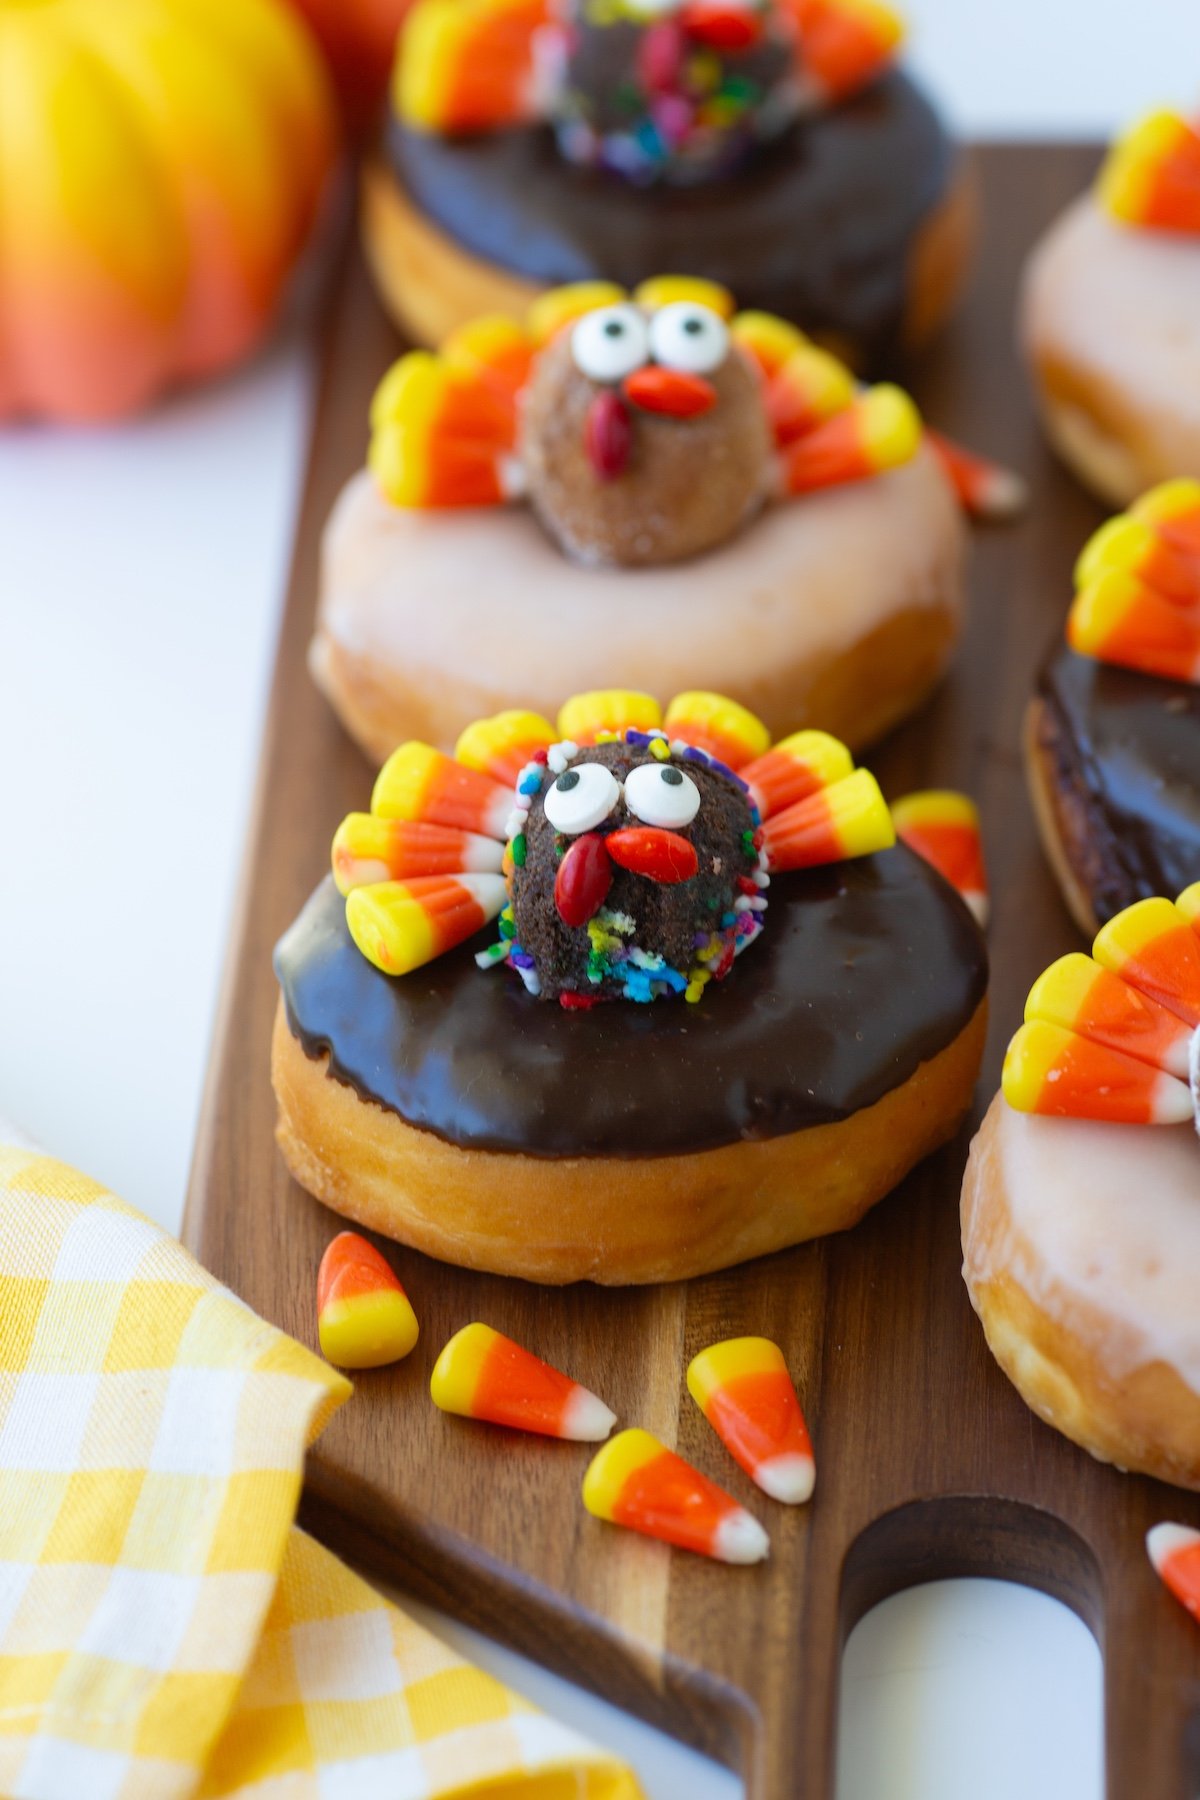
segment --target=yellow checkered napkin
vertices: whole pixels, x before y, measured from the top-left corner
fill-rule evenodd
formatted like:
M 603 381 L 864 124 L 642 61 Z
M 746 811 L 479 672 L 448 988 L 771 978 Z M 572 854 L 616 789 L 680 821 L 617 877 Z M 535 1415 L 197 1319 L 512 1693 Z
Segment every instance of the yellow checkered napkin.
M 242 1795 L 259 1800 L 432 1800 L 439 1796 L 504 1796 L 513 1800 L 637 1800 L 639 1789 L 628 1771 L 454 1656 L 293 1525 L 306 1445 L 351 1391 L 347 1382 L 304 1348 L 256 1317 L 155 1226 L 67 1167 L 25 1149 L 0 1146 L 0 1793 L 8 1800 L 177 1800 Z

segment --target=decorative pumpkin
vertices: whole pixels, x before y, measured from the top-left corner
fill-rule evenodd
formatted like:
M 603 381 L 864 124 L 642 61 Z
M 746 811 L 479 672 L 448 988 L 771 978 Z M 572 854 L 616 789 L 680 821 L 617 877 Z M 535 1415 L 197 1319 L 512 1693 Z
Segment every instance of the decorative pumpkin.
M 303 14 L 320 40 L 333 72 L 349 122 L 361 133 L 374 123 L 389 85 L 398 31 L 412 0 L 289 0 L 294 9 Z
M 76 422 L 109 419 L 140 407 L 166 385 L 207 375 L 245 354 L 260 338 L 310 231 L 337 149 L 335 110 L 324 67 L 305 28 L 276 0 L 102 0 L 0 0 L 0 418 L 31 414 Z

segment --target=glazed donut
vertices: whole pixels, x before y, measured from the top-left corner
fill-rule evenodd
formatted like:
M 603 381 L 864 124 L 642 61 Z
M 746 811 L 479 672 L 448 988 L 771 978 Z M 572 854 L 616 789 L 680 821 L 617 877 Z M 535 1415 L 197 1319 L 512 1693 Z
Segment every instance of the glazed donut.
M 1097 191 L 1078 200 L 1051 229 L 1033 255 L 1023 288 L 1022 333 L 1046 430 L 1057 451 L 1086 485 L 1109 502 L 1126 505 L 1145 489 L 1172 476 L 1200 476 L 1200 200 L 1187 209 L 1155 197 L 1170 177 L 1172 160 L 1193 162 L 1192 195 L 1200 195 L 1200 134 L 1162 114 L 1136 130 L 1113 152 Z
M 448 749 L 470 719 L 500 708 L 512 694 L 545 713 L 565 690 L 622 680 L 632 663 L 647 684 L 667 690 L 719 683 L 776 732 L 811 723 L 859 748 L 915 708 L 942 674 L 962 627 L 965 535 L 954 494 L 905 397 L 890 387 L 857 392 L 846 370 L 779 321 L 748 313 L 726 322 L 729 298 L 709 284 L 674 281 L 641 288 L 636 306 L 614 288 L 557 291 L 532 318 L 528 333 L 488 321 L 450 340 L 441 359 L 418 353 L 395 366 L 376 398 L 370 471 L 352 479 L 325 531 L 311 671 L 349 731 L 377 762 L 411 734 Z M 436 414 L 430 388 L 448 386 L 445 413 L 475 402 L 461 367 L 469 350 L 473 383 L 498 370 L 517 385 L 507 412 L 495 417 L 495 380 L 482 401 L 493 443 L 462 442 L 454 419 Z M 584 327 L 630 329 L 630 372 L 608 376 L 579 335 Z M 686 356 L 708 370 L 670 368 L 669 331 L 696 325 Z
M 974 184 L 931 104 L 905 76 L 887 67 L 899 35 L 898 21 L 830 0 L 726 6 L 724 26 L 744 25 L 746 42 L 714 41 L 699 7 L 604 8 L 572 0 L 556 13 L 524 0 L 417 0 L 399 39 L 390 122 L 362 185 L 362 223 L 367 256 L 386 304 L 406 334 L 433 345 L 481 311 L 500 310 L 520 316 L 544 288 L 604 278 L 634 287 L 663 267 L 698 272 L 739 291 L 745 305 L 786 316 L 858 366 L 875 366 L 929 338 L 957 299 L 974 242 Z M 857 35 L 850 57 L 833 41 L 843 31 Z
M 478 723 L 464 737 L 455 763 L 415 744 L 398 750 L 378 778 L 371 815 L 350 815 L 334 842 L 334 870 L 276 949 L 281 996 L 272 1050 L 280 1148 L 294 1177 L 328 1205 L 369 1227 L 448 1261 L 545 1282 L 641 1283 L 702 1274 L 854 1223 L 918 1161 L 952 1135 L 969 1104 L 986 1030 L 986 952 L 966 905 L 928 864 L 899 844 L 875 784 L 834 740 L 804 732 L 771 749 L 761 723 L 717 696 L 681 695 L 664 717 L 644 695 L 578 696 L 559 719 L 571 736 L 546 745 L 553 728 L 521 712 Z M 507 834 L 507 880 L 497 873 L 500 845 L 462 830 L 463 818 Z M 458 874 L 414 875 L 424 853 L 457 857 Z M 497 827 L 513 797 L 482 771 L 514 770 L 517 808 Z M 499 938 L 478 932 L 498 912 Z
M 963 1276 L 993 1355 L 1034 1412 L 1098 1458 L 1181 1485 L 1200 1488 L 1200 1343 L 1195 1304 L 1200 1248 L 1200 883 L 1173 905 L 1158 899 L 1141 902 L 1114 918 L 1097 936 L 1091 957 L 1068 955 L 1045 972 L 1028 996 L 1026 1020 L 1007 1051 L 1003 1083 L 971 1148 L 962 1193 Z
M 1025 758 L 1032 799 L 1044 847 L 1073 916 L 1087 934 L 1138 899 L 1179 890 L 1200 877 L 1200 482 L 1172 482 L 1145 495 L 1128 514 L 1110 522 L 1085 547 L 1077 573 L 1078 591 L 1068 619 L 1067 644 L 1054 649 L 1041 671 L 1025 720 Z

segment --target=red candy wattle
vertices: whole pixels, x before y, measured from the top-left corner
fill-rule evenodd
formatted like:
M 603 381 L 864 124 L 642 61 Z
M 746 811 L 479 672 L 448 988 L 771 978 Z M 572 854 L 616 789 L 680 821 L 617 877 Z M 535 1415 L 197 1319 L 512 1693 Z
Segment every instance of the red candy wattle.
M 612 868 L 605 839 L 595 833 L 587 833 L 575 839 L 560 863 L 555 880 L 554 897 L 558 913 L 568 927 L 575 928 L 586 924 L 604 902 L 612 882 Z
M 585 431 L 585 445 L 590 462 L 599 479 L 603 481 L 614 479 L 622 473 L 628 462 L 632 443 L 632 428 L 627 409 L 618 395 L 611 390 L 603 390 L 596 396 L 588 410 Z

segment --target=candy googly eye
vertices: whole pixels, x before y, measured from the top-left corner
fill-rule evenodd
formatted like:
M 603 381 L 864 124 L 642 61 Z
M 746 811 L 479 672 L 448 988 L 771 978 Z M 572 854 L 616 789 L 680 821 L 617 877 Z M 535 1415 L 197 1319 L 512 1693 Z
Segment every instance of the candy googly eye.
M 572 358 L 581 372 L 593 380 L 607 382 L 618 381 L 646 363 L 650 355 L 649 336 L 645 319 L 635 306 L 625 303 L 598 309 L 583 316 L 574 327 L 571 343 Z
M 656 361 L 665 367 L 684 372 L 702 374 L 712 372 L 724 362 L 729 350 L 729 332 L 723 320 L 710 308 L 692 301 L 677 301 L 664 306 L 651 319 L 649 331 L 650 347 Z
M 621 788 L 611 771 L 597 763 L 576 763 L 562 772 L 546 792 L 543 803 L 546 816 L 557 832 L 574 835 L 590 830 L 602 822 L 614 809 L 620 797 Z
M 696 815 L 701 802 L 700 792 L 689 776 L 673 764 L 655 762 L 633 768 L 626 780 L 624 790 L 626 803 L 630 811 L 647 825 L 676 828 L 689 824 Z

